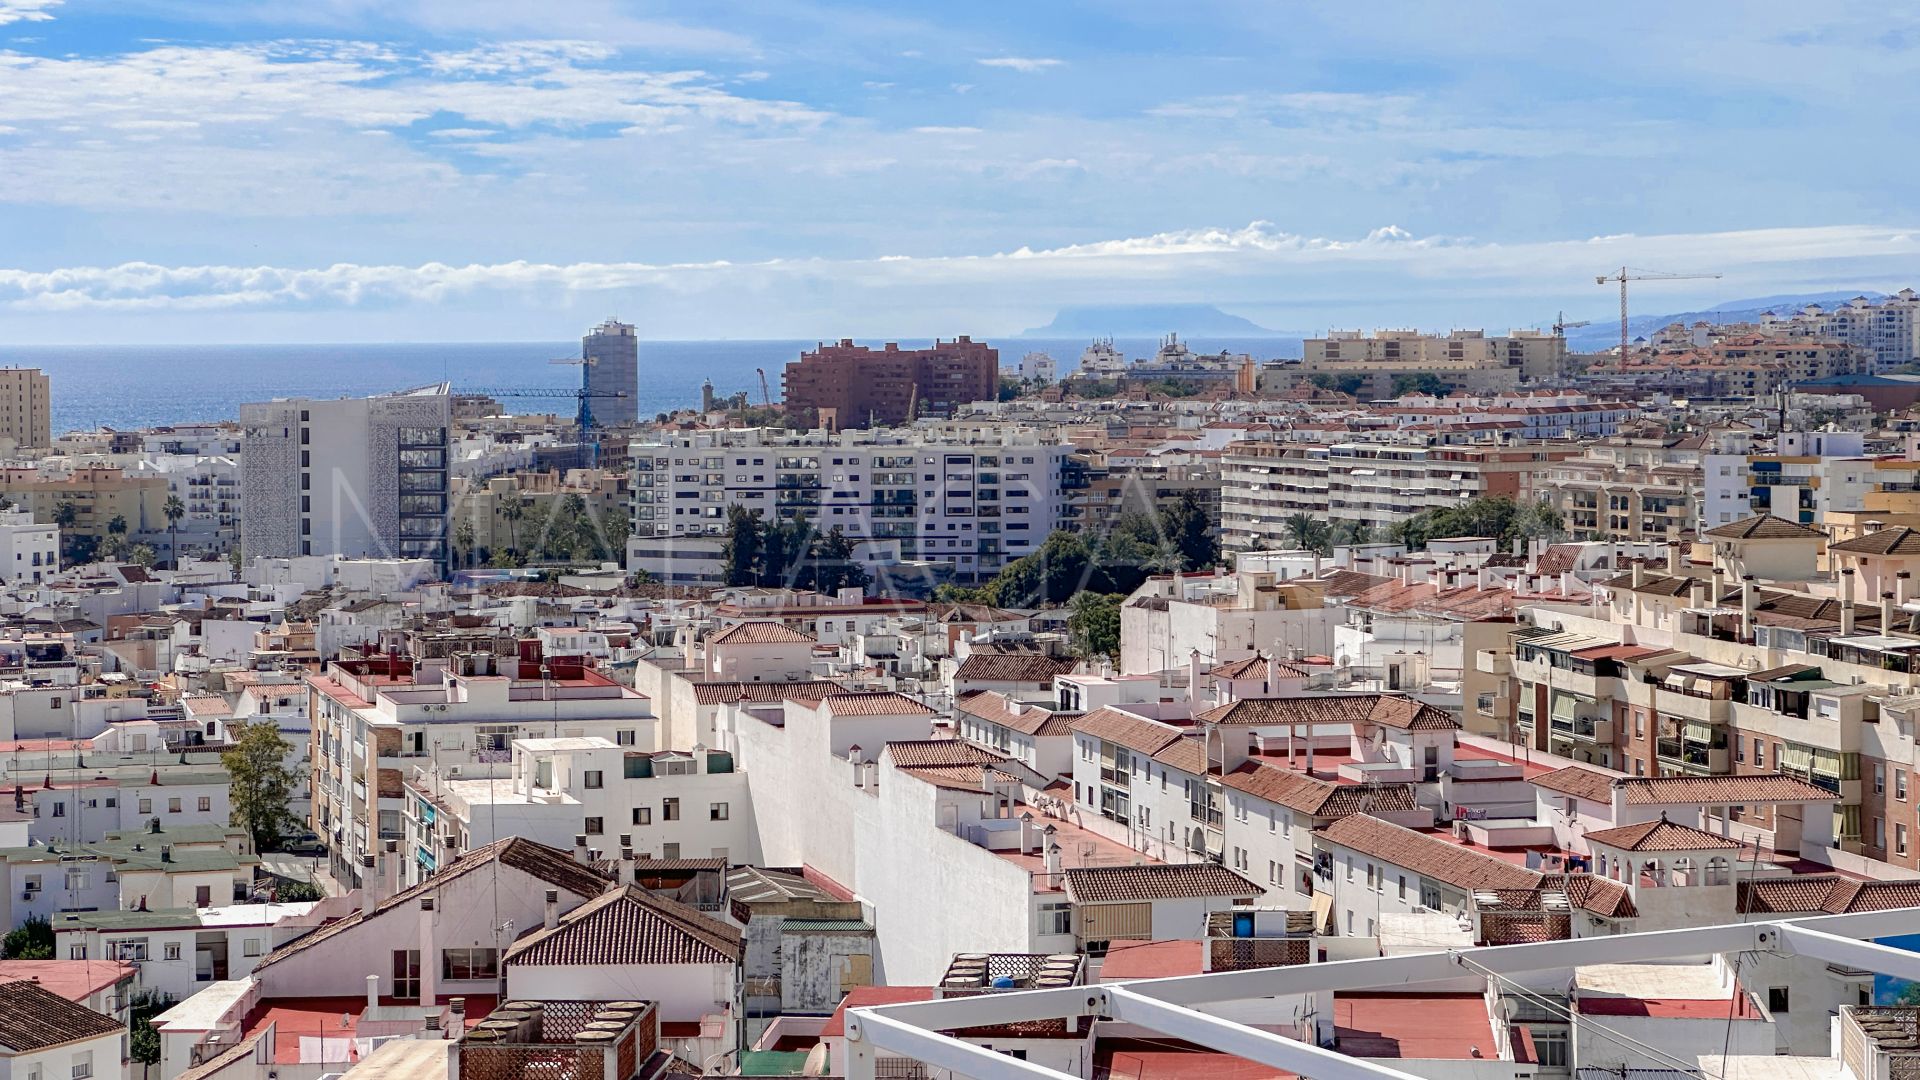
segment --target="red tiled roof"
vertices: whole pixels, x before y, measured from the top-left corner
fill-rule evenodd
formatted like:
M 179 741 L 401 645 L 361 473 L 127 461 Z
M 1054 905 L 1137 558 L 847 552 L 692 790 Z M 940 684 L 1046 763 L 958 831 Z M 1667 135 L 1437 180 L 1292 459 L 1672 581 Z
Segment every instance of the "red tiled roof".
M 125 1030 L 121 1023 L 30 981 L 0 982 L 0 1015 L 5 1017 L 4 1044 L 17 1053 L 28 1053 L 60 1044 L 115 1034 Z
M 829 715 L 845 716 L 935 715 L 935 710 L 914 699 L 893 691 L 871 691 L 843 692 L 830 693 L 822 701 Z
M 1776 802 L 1832 801 L 1839 797 L 1835 794 L 1791 775 L 1767 774 L 1625 778 L 1622 782 L 1626 803 L 1630 805 L 1647 805 L 1673 803 L 1711 803 L 1742 804 Z
M 1182 732 L 1160 723 L 1131 715 L 1109 707 L 1104 707 L 1075 720 L 1072 725 L 1074 731 L 1120 745 L 1144 754 L 1154 755 L 1182 736 Z
M 1411 810 L 1415 808 L 1412 786 L 1408 784 L 1339 785 L 1286 769 L 1255 761 L 1249 761 L 1222 777 L 1222 783 L 1260 799 L 1316 816 L 1341 816 L 1373 810 L 1384 811 Z
M 1854 912 L 1920 908 L 1920 880 L 1888 880 L 1858 881 L 1835 874 L 1811 874 L 1777 878 L 1763 878 L 1740 882 L 1738 909 L 1744 913 L 1788 913 L 1823 912 L 1841 914 Z
M 961 765 L 998 764 L 1009 760 L 1005 756 L 964 741 L 952 739 L 933 739 L 933 740 L 900 741 L 885 743 L 884 752 L 896 767 L 907 768 L 939 767 Z
M 598 896 L 563 916 L 554 928 L 538 930 L 510 948 L 504 959 L 507 964 L 552 966 L 688 964 L 731 964 L 740 961 L 744 943 L 739 931 L 684 904 L 655 895 L 633 884 Z
M 1719 539 L 1800 539 L 1809 538 L 1824 539 L 1824 534 L 1807 526 L 1768 514 L 1761 514 L 1704 531 L 1703 536 Z
M 1586 842 L 1637 852 L 1731 849 L 1739 847 L 1736 841 L 1686 825 L 1662 819 L 1585 833 Z
M 1322 723 L 1371 723 L 1400 730 L 1455 730 L 1459 723 L 1443 710 L 1401 695 L 1373 693 L 1353 693 L 1273 698 L 1239 699 L 1197 714 L 1196 722 L 1232 726 L 1259 726 Z
M 1067 895 L 1076 903 L 1128 902 L 1203 897 L 1258 897 L 1263 891 L 1261 887 L 1218 864 L 1203 862 L 1183 864 L 1150 864 L 1069 868 L 1064 872 Z
M 1183 736 L 1154 754 L 1153 759 L 1169 767 L 1197 776 L 1206 775 L 1206 762 L 1203 742 L 1198 736 Z
M 1469 892 L 1497 888 L 1532 889 L 1541 881 L 1540 873 L 1364 814 L 1354 814 L 1335 821 L 1321 834 L 1326 840 Z
M 816 642 L 816 638 L 774 620 L 747 620 L 718 631 L 706 641 L 709 646 L 728 645 L 792 644 L 806 643 L 810 645 Z
M 989 653 L 976 651 L 970 654 L 958 667 L 953 678 L 955 682 L 993 682 L 1050 683 L 1056 675 L 1071 673 L 1078 665 L 1077 660 L 1043 655 Z
M 794 682 L 723 682 L 697 683 L 694 688 L 697 703 L 701 705 L 713 705 L 730 703 L 742 700 L 759 703 L 788 700 L 816 703 L 829 694 L 847 689 L 843 684 L 834 681 L 818 680 Z
M 961 696 L 956 706 L 958 711 L 1023 734 L 1038 736 L 1065 736 L 1071 733 L 1071 722 L 1082 714 L 1055 712 L 1034 703 L 1016 703 L 997 691 L 980 691 Z M 1020 707 L 1017 715 L 1013 710 L 1015 703 Z
M 901 986 L 862 986 L 849 990 L 819 1034 L 824 1038 L 842 1037 L 845 1033 L 845 1015 L 848 1009 L 928 1001 L 934 1000 L 935 992 L 933 987 Z
M 1911 555 L 1920 554 L 1920 531 L 1904 526 L 1863 534 L 1843 542 L 1831 544 L 1828 550 L 1835 552 L 1881 555 Z
M 1610 803 L 1615 777 L 1576 765 L 1563 768 L 1531 778 L 1529 782 L 1539 788 L 1573 796 L 1595 802 Z
M 1256 678 L 1267 679 L 1270 672 L 1282 679 L 1308 677 L 1312 672 L 1287 662 L 1256 655 L 1244 659 L 1226 662 L 1211 669 L 1208 673 L 1218 678 L 1233 680 Z
M 110 960 L 11 960 L 0 960 L 0 981 L 28 980 L 70 1001 L 80 1003 L 90 996 L 134 975 L 137 969 L 134 965 Z

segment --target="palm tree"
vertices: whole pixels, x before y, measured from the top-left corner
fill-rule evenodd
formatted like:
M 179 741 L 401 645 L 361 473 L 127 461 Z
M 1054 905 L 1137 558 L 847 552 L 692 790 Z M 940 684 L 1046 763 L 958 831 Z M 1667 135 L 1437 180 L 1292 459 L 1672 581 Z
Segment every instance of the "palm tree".
M 500 507 L 499 512 L 509 529 L 509 550 L 517 554 L 518 550 L 516 528 L 517 523 L 525 516 L 527 505 L 526 500 L 515 494 Z
M 170 560 L 174 569 L 178 570 L 177 527 L 178 521 L 185 516 L 186 510 L 184 504 L 177 495 L 169 494 L 163 506 L 163 513 L 168 523 Z
M 128 530 L 128 524 L 123 515 L 116 514 L 108 523 L 106 528 L 109 538 L 107 546 L 111 555 L 117 556 L 123 552 L 125 544 L 124 537 Z
M 1289 541 L 1298 549 L 1325 553 L 1330 550 L 1330 531 L 1326 522 L 1305 513 L 1296 513 L 1283 521 L 1283 529 Z
M 453 544 L 463 563 L 469 563 L 475 540 L 475 532 L 471 518 L 463 516 L 456 524 L 453 537 Z

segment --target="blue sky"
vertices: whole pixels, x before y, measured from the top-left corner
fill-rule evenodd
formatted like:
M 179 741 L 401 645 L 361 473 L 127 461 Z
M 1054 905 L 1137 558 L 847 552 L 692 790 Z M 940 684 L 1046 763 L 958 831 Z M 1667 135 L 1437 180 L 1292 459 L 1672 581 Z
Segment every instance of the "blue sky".
M 1920 16 L 1889 4 L 1622 3 L 1555 10 L 1524 3 L 1077 2 L 644 4 L 597 0 L 302 0 L 0 0 L 0 342 L 561 339 L 614 312 L 655 338 L 994 335 L 1044 323 L 1061 304 L 1202 300 L 1279 328 L 1544 325 L 1556 310 L 1605 318 L 1612 302 L 1592 277 L 1619 264 L 1726 276 L 1641 290 L 1648 313 L 1786 291 L 1900 287 L 1920 280 L 1914 121 L 1920 95 Z

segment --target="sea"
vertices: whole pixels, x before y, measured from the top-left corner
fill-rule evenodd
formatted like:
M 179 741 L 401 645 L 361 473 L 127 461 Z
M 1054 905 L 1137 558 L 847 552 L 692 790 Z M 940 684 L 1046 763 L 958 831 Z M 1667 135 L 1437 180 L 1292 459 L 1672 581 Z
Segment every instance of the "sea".
M 579 386 L 579 369 L 548 361 L 580 355 L 578 342 L 483 342 L 479 343 L 39 346 L 0 346 L 0 365 L 42 368 L 51 378 L 53 431 L 129 429 L 237 418 L 240 404 L 282 397 L 363 396 L 445 381 L 457 392 L 522 391 L 502 401 L 511 413 L 572 413 L 573 400 L 560 396 L 524 396 L 524 392 L 561 392 Z M 773 398 L 778 401 L 783 366 L 819 343 L 811 340 L 699 341 L 643 341 L 640 346 L 639 413 L 644 417 L 698 405 L 702 381 L 710 379 L 721 396 L 744 390 L 756 404 L 761 398 L 756 369 L 764 369 Z M 1010 338 L 996 342 L 1003 366 L 1012 367 L 1026 352 L 1048 352 L 1063 376 L 1075 367 L 1086 340 Z M 1297 341 L 1269 338 L 1196 338 L 1187 342 L 1196 353 L 1247 352 L 1259 360 L 1298 355 Z M 1156 338 L 1114 338 L 1114 345 L 1130 357 L 1151 357 L 1160 344 Z M 932 342 L 898 339 L 902 347 L 920 347 Z M 876 347 L 884 341 L 858 339 Z

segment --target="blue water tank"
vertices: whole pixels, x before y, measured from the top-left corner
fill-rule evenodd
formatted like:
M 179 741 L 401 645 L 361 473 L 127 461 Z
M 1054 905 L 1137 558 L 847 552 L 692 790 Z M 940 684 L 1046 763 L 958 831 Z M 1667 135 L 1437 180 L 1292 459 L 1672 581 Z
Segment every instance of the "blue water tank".
M 1002 975 L 995 978 L 992 984 L 994 988 L 1001 989 L 1010 989 L 1015 987 L 1015 980 L 1009 976 Z
M 1254 936 L 1254 915 L 1250 912 L 1240 912 L 1234 914 L 1233 925 L 1233 936 L 1243 938 Z

